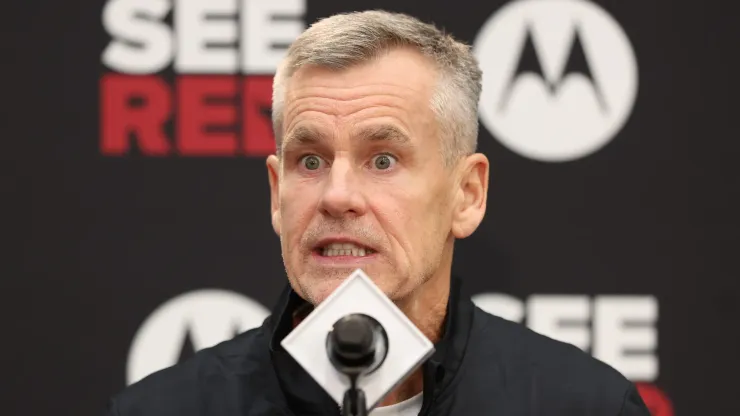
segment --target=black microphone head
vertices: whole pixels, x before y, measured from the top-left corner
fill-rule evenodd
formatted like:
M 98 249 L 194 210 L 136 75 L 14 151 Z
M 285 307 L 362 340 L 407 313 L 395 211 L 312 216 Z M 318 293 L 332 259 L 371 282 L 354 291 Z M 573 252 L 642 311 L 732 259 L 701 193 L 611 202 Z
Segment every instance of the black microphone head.
M 373 317 L 360 313 L 346 315 L 335 322 L 332 329 L 327 335 L 326 342 L 327 352 L 331 363 L 340 372 L 351 377 L 356 377 L 363 374 L 369 374 L 377 370 L 385 360 L 388 352 L 388 337 L 382 325 Z
M 345 368 L 358 367 L 367 367 L 371 365 L 375 358 L 376 343 L 374 325 L 365 315 L 353 314 L 344 317 L 336 322 L 330 335 L 330 341 L 331 349 L 330 353 L 332 360 L 338 365 Z
M 364 354 L 373 349 L 374 345 L 373 329 L 371 324 L 364 316 L 358 315 L 349 315 L 340 319 L 334 326 L 334 342 L 340 352 L 351 354 Z

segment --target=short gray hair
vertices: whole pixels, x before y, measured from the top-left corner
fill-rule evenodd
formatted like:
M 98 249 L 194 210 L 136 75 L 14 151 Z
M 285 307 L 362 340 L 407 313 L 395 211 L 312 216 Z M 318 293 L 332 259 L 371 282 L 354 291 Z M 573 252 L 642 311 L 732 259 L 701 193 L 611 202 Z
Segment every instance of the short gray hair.
M 436 117 L 441 131 L 441 150 L 445 161 L 449 163 L 461 156 L 474 153 L 477 147 L 478 127 L 478 105 L 481 89 L 481 71 L 477 61 L 468 46 L 430 24 L 425 23 L 408 15 L 383 11 L 364 11 L 336 15 L 320 20 L 312 25 L 292 43 L 284 60 L 278 68 L 274 77 L 272 121 L 278 153 L 280 155 L 283 132 L 282 128 L 286 81 L 303 65 L 313 65 L 335 69 L 342 69 L 371 60 L 383 52 L 396 47 L 412 46 L 436 64 L 440 77 L 438 85 L 429 104 Z

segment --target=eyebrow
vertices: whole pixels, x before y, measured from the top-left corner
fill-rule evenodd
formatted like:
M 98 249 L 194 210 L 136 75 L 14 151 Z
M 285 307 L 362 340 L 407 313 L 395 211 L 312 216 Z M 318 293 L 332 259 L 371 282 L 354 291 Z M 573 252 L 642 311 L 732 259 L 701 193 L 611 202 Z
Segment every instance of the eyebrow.
M 396 126 L 384 124 L 385 125 L 376 125 L 363 128 L 357 133 L 356 137 L 361 140 L 373 142 L 386 141 L 402 145 L 409 145 L 411 141 L 408 135 Z
M 283 141 L 282 147 L 284 149 L 296 146 L 316 144 L 324 139 L 324 135 L 314 129 L 303 126 L 299 126 L 289 133 Z
M 408 146 L 411 141 L 409 136 L 399 128 L 395 126 L 386 124 L 364 127 L 352 135 L 358 140 L 369 142 L 379 142 L 384 141 L 394 143 L 400 145 Z M 299 126 L 289 133 L 283 141 L 283 149 L 295 147 L 315 145 L 325 140 L 326 136 L 320 132 L 312 128 L 304 126 Z

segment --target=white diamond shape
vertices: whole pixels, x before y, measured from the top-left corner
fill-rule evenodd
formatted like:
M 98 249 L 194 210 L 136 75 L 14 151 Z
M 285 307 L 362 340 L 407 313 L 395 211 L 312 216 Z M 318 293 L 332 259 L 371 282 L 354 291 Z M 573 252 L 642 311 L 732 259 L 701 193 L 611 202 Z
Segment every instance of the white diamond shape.
M 350 387 L 349 379 L 335 369 L 329 360 L 326 349 L 326 338 L 334 323 L 346 314 L 361 313 L 373 317 L 384 327 L 388 337 L 388 353 L 380 368 L 359 380 L 358 385 L 365 393 L 369 412 L 391 391 L 434 353 L 434 345 L 372 281 L 361 269 L 357 269 L 299 324 L 281 343 L 285 349 L 307 372 L 338 404 L 342 403 L 345 391 Z

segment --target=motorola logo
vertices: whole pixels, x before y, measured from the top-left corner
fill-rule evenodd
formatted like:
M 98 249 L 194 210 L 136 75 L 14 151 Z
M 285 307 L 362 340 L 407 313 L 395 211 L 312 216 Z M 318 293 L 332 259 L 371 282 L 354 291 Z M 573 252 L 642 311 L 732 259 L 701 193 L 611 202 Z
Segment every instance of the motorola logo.
M 502 144 L 516 153 L 531 159 L 547 162 L 565 162 L 585 157 L 601 149 L 618 133 L 629 117 L 637 95 L 638 81 L 637 62 L 629 40 L 619 24 L 600 6 L 584 0 L 518 0 L 504 6 L 483 25 L 474 42 L 474 51 L 483 71 L 483 87 L 479 113 L 482 124 Z
M 227 340 L 246 330 L 260 326 L 269 313 L 268 309 L 258 302 L 235 292 L 211 289 L 191 292 L 176 297 L 163 304 L 151 313 L 134 336 L 129 353 L 126 372 L 127 384 L 132 384 L 155 372 L 183 361 L 201 349 L 210 347 Z

